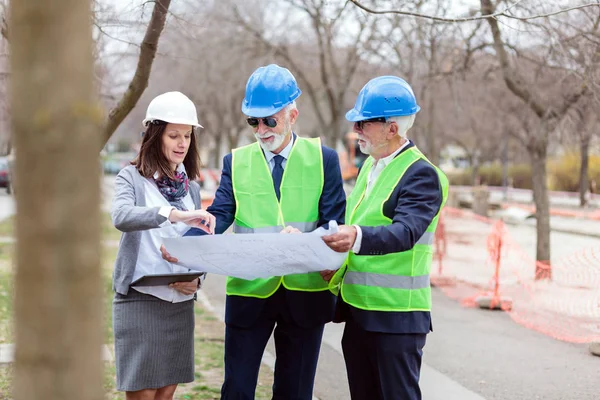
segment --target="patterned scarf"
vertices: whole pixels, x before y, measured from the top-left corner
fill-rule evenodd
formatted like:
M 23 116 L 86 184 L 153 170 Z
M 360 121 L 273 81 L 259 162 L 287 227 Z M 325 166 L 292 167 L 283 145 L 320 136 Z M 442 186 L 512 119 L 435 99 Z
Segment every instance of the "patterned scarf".
M 180 210 L 187 211 L 183 203 L 183 198 L 187 195 L 189 187 L 189 179 L 184 171 L 175 171 L 175 180 L 171 180 L 169 177 L 165 176 L 155 180 L 159 190 L 161 193 L 170 204 Z

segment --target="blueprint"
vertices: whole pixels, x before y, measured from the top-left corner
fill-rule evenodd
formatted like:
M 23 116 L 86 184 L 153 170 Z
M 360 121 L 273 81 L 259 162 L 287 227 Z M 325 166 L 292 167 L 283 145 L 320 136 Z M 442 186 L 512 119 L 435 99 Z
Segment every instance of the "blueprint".
M 178 259 L 178 264 L 193 270 L 235 277 L 250 280 L 252 279 L 328 270 L 335 270 L 341 267 L 349 253 L 339 253 L 332 250 L 322 241 L 321 236 L 337 231 L 337 226 L 333 220 L 328 231 L 321 228 L 309 233 L 285 234 L 274 233 L 254 234 L 231 234 L 196 236 L 173 238 L 164 238 L 163 242 L 170 255 Z

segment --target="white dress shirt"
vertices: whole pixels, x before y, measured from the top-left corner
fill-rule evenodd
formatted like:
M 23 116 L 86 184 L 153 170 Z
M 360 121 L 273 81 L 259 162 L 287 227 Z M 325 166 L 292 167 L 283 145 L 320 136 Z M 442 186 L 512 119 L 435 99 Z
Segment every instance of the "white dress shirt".
M 363 201 L 368 197 L 377 179 L 386 166 L 406 147 L 411 143 L 408 139 L 406 142 L 398 148 L 398 149 L 388 156 L 375 161 L 374 162 L 369 172 L 365 195 Z M 355 242 L 351 250 L 356 254 L 360 252 L 362 241 L 362 231 L 359 225 L 354 225 L 357 231 L 357 234 Z
M 263 149 L 267 163 L 272 174 L 275 164 L 274 157 L 278 155 L 282 156 L 284 159 L 281 164 L 281 165 L 284 170 L 288 158 L 293 146 L 293 133 L 291 139 L 285 148 L 278 154 L 273 153 L 269 151 Z
M 146 207 L 160 207 L 159 214 L 165 216 L 167 220 L 161 224 L 159 228 L 141 231 L 141 237 L 138 257 L 132 281 L 149 274 L 161 274 L 188 273 L 189 269 L 172 264 L 162 258 L 160 251 L 160 247 L 165 237 L 181 237 L 190 227 L 182 222 L 172 223 L 168 220 L 170 212 L 174 209 L 160 192 L 154 180 L 146 177 L 144 184 Z M 161 286 L 142 287 L 132 286 L 136 291 L 154 296 L 166 301 L 174 303 L 186 301 L 192 299 L 194 295 L 185 295 L 165 285 Z M 195 206 L 189 192 L 182 199 L 184 205 L 187 210 L 194 210 Z M 179 164 L 177 171 L 185 171 L 183 164 Z

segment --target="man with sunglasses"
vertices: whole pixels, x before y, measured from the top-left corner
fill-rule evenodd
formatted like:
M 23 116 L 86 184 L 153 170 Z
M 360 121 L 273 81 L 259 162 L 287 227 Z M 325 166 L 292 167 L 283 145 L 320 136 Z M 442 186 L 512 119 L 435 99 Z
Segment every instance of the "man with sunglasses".
M 240 234 L 275 232 L 309 232 L 334 220 L 343 225 L 345 208 L 345 197 L 338 156 L 332 149 L 322 146 L 319 139 L 301 138 L 292 131 L 299 114 L 294 101 L 302 94 L 290 70 L 272 64 L 258 69 L 248 79 L 242 110 L 258 142 L 234 150 L 224 158 L 221 181 L 213 203 L 208 209 L 217 219 L 216 233 L 223 233 L 232 223 L 234 232 Z M 265 279 L 246 280 L 230 277 L 227 282 L 225 352 L 225 378 L 221 393 L 222 399 L 254 399 L 261 359 L 269 337 L 274 332 L 276 359 L 272 399 L 312 399 L 313 385 L 324 325 L 332 320 L 335 309 L 335 297 L 328 289 L 328 284 L 318 272 Z
M 347 203 L 346 224 L 336 233 L 322 238 L 334 251 L 350 251 L 346 265 L 331 278 L 331 273 L 322 273 L 332 286 L 340 288 L 339 314 L 345 322 L 342 344 L 352 400 L 392 399 L 421 400 L 419 381 L 423 346 L 431 329 L 431 293 L 429 275 L 432 259 L 434 235 L 441 209 L 447 197 L 448 181 L 444 174 L 430 162 L 406 136 L 419 110 L 412 88 L 403 79 L 393 76 L 384 76 L 370 80 L 360 92 L 353 109 L 347 112 L 346 119 L 354 123 L 361 151 L 370 155 L 363 165 Z

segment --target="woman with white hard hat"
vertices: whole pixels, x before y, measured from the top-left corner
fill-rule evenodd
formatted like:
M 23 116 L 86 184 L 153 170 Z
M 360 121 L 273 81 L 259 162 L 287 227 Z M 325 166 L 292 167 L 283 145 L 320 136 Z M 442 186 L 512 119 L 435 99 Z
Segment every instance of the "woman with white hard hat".
M 194 181 L 200 174 L 200 161 L 196 144 L 195 129 L 200 128 L 194 103 L 181 92 L 168 92 L 154 98 L 149 105 L 143 123 L 146 128 L 139 153 L 130 166 L 124 168 L 116 177 L 114 198 L 111 213 L 114 226 L 123 232 L 113 275 L 113 288 L 115 292 L 113 303 L 113 321 L 118 391 L 125 391 L 127 400 L 150 399 L 172 399 L 178 384 L 194 381 L 194 321 L 193 300 L 200 285 L 200 279 L 150 286 L 138 286 L 135 282 L 149 275 L 169 275 L 190 276 L 188 269 L 171 264 L 163 259 L 159 250 L 164 237 L 180 237 L 192 226 L 214 234 L 215 217 L 201 208 L 199 185 Z

